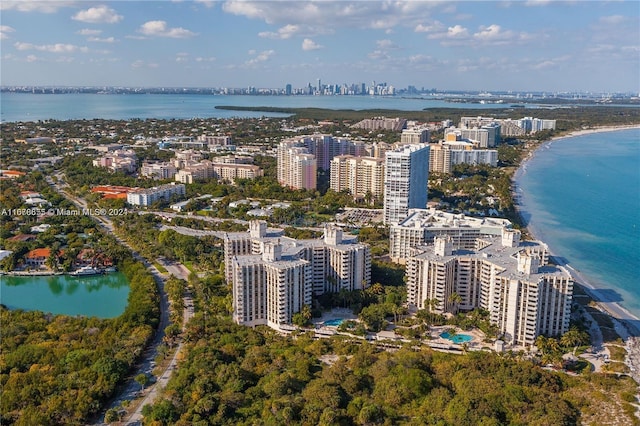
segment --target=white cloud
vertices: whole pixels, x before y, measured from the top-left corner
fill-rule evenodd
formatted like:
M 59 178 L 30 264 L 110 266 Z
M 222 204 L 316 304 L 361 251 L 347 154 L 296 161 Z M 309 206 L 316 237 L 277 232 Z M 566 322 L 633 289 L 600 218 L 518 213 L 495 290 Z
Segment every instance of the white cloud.
M 307 38 L 305 38 L 302 43 L 302 48 L 304 51 L 308 51 L 315 50 L 323 48 L 323 46 L 319 44 L 318 44 L 312 40 Z
M 158 68 L 160 64 L 150 62 L 148 63 L 142 60 L 135 60 L 131 65 L 131 67 L 135 69 L 146 68 Z
M 612 15 L 610 16 L 604 16 L 599 19 L 600 22 L 604 24 L 611 25 L 618 25 L 622 23 L 628 19 L 624 16 L 620 15 Z
M 525 2 L 526 7 L 527 6 L 545 6 L 550 4 L 551 2 L 551 0 L 529 0 Z
M 195 60 L 197 62 L 212 62 L 216 60 L 216 58 L 214 57 L 196 57 Z
M 386 60 L 391 58 L 386 51 L 382 50 L 374 50 L 374 51 L 370 53 L 367 55 L 370 59 L 377 60 Z
M 423 24 L 419 24 L 414 28 L 414 32 L 429 32 L 427 33 L 435 32 L 439 32 L 444 30 L 445 26 L 440 22 L 436 20 L 437 21 L 433 21 L 433 23 L 424 25 Z
M 534 39 L 541 40 L 547 38 L 547 35 L 541 34 L 535 37 L 531 34 L 523 32 L 517 32 L 510 30 L 504 30 L 500 25 L 494 24 L 486 26 L 480 26 L 477 31 L 472 34 L 467 28 L 458 24 L 452 27 L 448 27 L 446 31 L 443 30 L 427 34 L 427 38 L 437 40 L 441 40 L 441 44 L 445 46 L 456 46 L 467 45 L 473 47 L 497 45 L 518 44 Z
M 30 50 L 34 50 L 52 53 L 70 53 L 79 52 L 86 53 L 90 50 L 86 47 L 82 47 L 70 44 L 59 43 L 47 45 L 35 45 L 30 43 L 16 42 L 13 46 L 18 50 L 23 51 Z
M 30 12 L 53 13 L 57 12 L 61 7 L 69 7 L 78 3 L 75 1 L 26 1 L 22 0 L 18 1 L 7 1 L 3 0 L 0 4 L 0 10 L 14 10 L 22 12 Z
M 386 31 L 398 25 L 405 25 L 414 26 L 416 21 L 427 19 L 434 8 L 442 7 L 442 2 L 428 1 L 317 1 L 294 2 L 288 1 L 250 1 L 230 0 L 223 3 L 222 8 L 224 12 L 249 18 L 261 20 L 270 25 L 283 25 L 287 24 L 298 25 L 302 28 L 312 28 L 325 34 L 334 32 L 336 28 L 371 28 Z M 305 30 L 305 36 L 314 35 Z
M 114 37 L 98 38 L 100 37 L 89 37 L 87 40 L 87 41 L 92 42 L 109 43 L 113 43 L 116 41 Z
M 486 27 L 484 26 L 480 26 L 480 31 L 473 34 L 473 37 L 478 40 L 483 42 L 496 43 L 504 43 L 509 41 L 517 37 L 514 32 L 510 31 L 503 31 L 499 25 L 494 24 Z
M 390 40 L 388 39 L 384 39 L 382 40 L 377 40 L 376 43 L 377 47 L 381 49 L 397 49 L 399 46 Z
M 102 33 L 102 30 L 90 29 L 82 29 L 78 31 L 77 30 L 76 34 L 87 36 L 96 36 Z
M 80 11 L 73 16 L 72 17 L 73 20 L 89 23 L 102 24 L 106 23 L 111 24 L 118 23 L 123 19 L 123 15 L 118 15 L 115 10 L 103 5 L 92 7 L 86 10 Z
M 183 28 L 179 27 L 173 28 L 169 28 L 166 21 L 158 20 L 153 21 L 149 21 L 145 23 L 137 31 L 147 36 L 152 36 L 174 38 L 186 38 L 191 37 L 196 35 L 195 33 Z
M 447 37 L 450 38 L 464 38 L 468 36 L 468 30 L 460 25 L 456 25 L 453 27 L 449 27 L 447 31 Z
M 257 56 L 251 59 L 246 62 L 246 65 L 255 65 L 259 63 L 264 62 L 268 60 L 275 54 L 275 50 L 267 50 L 261 52 L 257 54 Z M 257 53 L 253 50 L 252 49 L 250 54 L 255 54 Z
M 429 39 L 436 39 L 463 40 L 469 38 L 469 34 L 468 29 L 458 24 L 452 27 L 448 27 L 446 31 L 441 31 L 427 35 Z
M 0 27 L 0 40 L 3 40 L 9 38 L 8 32 L 9 33 L 15 32 L 14 28 L 13 27 L 2 25 Z
M 39 60 L 39 58 L 37 56 L 33 55 L 28 55 L 26 59 L 28 63 L 29 62 L 35 62 Z
M 289 24 L 285 26 L 278 29 L 277 32 L 261 32 L 257 35 L 264 38 L 279 39 L 287 39 L 291 37 L 300 31 L 300 26 L 296 25 Z
M 196 0 L 193 2 L 201 4 L 208 8 L 212 8 L 216 3 L 215 1 L 211 0 Z

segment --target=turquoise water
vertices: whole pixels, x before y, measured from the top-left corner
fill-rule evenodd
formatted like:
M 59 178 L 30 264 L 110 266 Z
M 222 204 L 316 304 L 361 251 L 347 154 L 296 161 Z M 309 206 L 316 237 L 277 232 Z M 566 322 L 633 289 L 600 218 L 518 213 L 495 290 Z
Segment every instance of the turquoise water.
M 0 277 L 0 303 L 11 309 L 38 310 L 55 314 L 94 316 L 101 318 L 113 318 L 123 313 L 127 305 L 127 300 L 129 292 L 129 285 L 123 274 L 118 272 L 102 275 L 79 277 L 73 277 L 64 275 L 28 277 L 6 276 Z
M 459 344 L 471 341 L 473 338 L 472 336 L 464 334 L 455 334 L 452 336 L 447 332 L 445 332 L 439 335 L 439 336 L 443 338 L 451 341 L 454 343 Z
M 547 243 L 553 254 L 563 258 L 592 285 L 605 291 L 608 296 L 636 315 L 640 315 L 640 129 L 632 129 L 623 131 L 605 132 L 563 139 L 544 145 L 519 171 L 516 179 L 520 206 L 529 227 L 537 238 Z
M 328 326 L 340 326 L 344 321 L 344 319 L 334 319 L 323 322 L 323 325 Z

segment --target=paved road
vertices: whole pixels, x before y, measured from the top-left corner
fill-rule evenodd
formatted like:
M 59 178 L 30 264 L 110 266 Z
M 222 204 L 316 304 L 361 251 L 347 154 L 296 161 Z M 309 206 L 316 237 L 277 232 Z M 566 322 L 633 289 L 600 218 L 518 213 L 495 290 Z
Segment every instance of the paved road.
M 170 273 L 181 279 L 187 279 L 190 271 L 183 265 L 177 262 L 167 262 L 162 259 L 155 259 L 167 269 L 168 274 L 163 274 L 151 263 L 134 250 L 130 245 L 115 234 L 112 221 L 107 216 L 91 216 L 105 231 L 113 235 L 119 243 L 129 248 L 135 259 L 143 263 L 153 276 L 157 284 L 160 297 L 160 320 L 158 328 L 153 339 L 141 356 L 134 373 L 130 376 L 125 385 L 120 389 L 118 394 L 100 416 L 100 420 L 93 425 L 103 425 L 104 413 L 107 409 L 120 407 L 122 402 L 136 399 L 140 390 L 140 385 L 134 380 L 135 376 L 141 373 L 150 374 L 153 369 L 153 364 L 158 352 L 158 347 L 163 342 L 165 328 L 169 325 L 169 304 L 168 297 L 164 289 L 164 283 Z M 153 403 L 158 395 L 159 389 L 164 388 L 177 364 L 177 355 L 182 349 L 182 342 L 180 342 L 173 358 L 168 367 L 155 382 L 147 388 L 145 398 L 134 413 L 130 414 L 125 424 L 140 424 L 142 417 L 141 411 L 144 405 Z M 48 183 L 59 193 L 72 202 L 79 208 L 88 208 L 85 200 L 74 196 L 64 189 L 68 186 L 61 180 L 61 175 L 57 174 L 58 182 L 54 183 L 51 178 L 47 178 Z M 194 314 L 193 300 L 190 295 L 185 295 L 184 302 L 185 308 L 183 314 L 183 329 Z
M 180 341 L 172 358 L 167 368 L 157 379 L 156 383 L 148 388 L 143 400 L 141 401 L 136 410 L 125 419 L 125 424 L 130 425 L 138 424 L 143 420 L 142 410 L 145 405 L 153 404 L 167 384 L 170 378 L 172 373 L 177 367 L 179 355 L 183 350 L 183 342 Z M 193 301 L 190 295 L 186 295 L 184 299 L 185 303 L 182 328 L 184 330 L 189 320 L 193 317 L 194 313 Z

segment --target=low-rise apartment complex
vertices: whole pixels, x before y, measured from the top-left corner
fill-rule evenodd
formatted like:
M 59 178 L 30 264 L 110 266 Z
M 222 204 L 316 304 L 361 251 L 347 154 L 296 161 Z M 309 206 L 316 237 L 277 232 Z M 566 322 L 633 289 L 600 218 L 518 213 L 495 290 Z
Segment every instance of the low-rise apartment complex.
M 127 202 L 132 205 L 143 206 L 149 206 L 158 201 L 170 201 L 172 197 L 185 197 L 185 185 L 183 184 L 170 183 L 168 184 L 150 188 L 137 188 L 132 190 L 127 193 Z

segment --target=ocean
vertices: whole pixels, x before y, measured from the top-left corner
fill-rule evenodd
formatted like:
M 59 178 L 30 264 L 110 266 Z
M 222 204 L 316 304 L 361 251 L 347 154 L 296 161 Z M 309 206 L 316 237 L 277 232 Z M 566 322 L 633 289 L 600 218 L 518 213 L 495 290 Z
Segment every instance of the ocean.
M 640 128 L 619 131 L 595 133 L 561 139 L 544 144 L 519 170 L 516 181 L 520 209 L 532 233 L 547 244 L 554 255 L 562 258 L 611 301 L 617 302 L 633 314 L 640 317 Z

